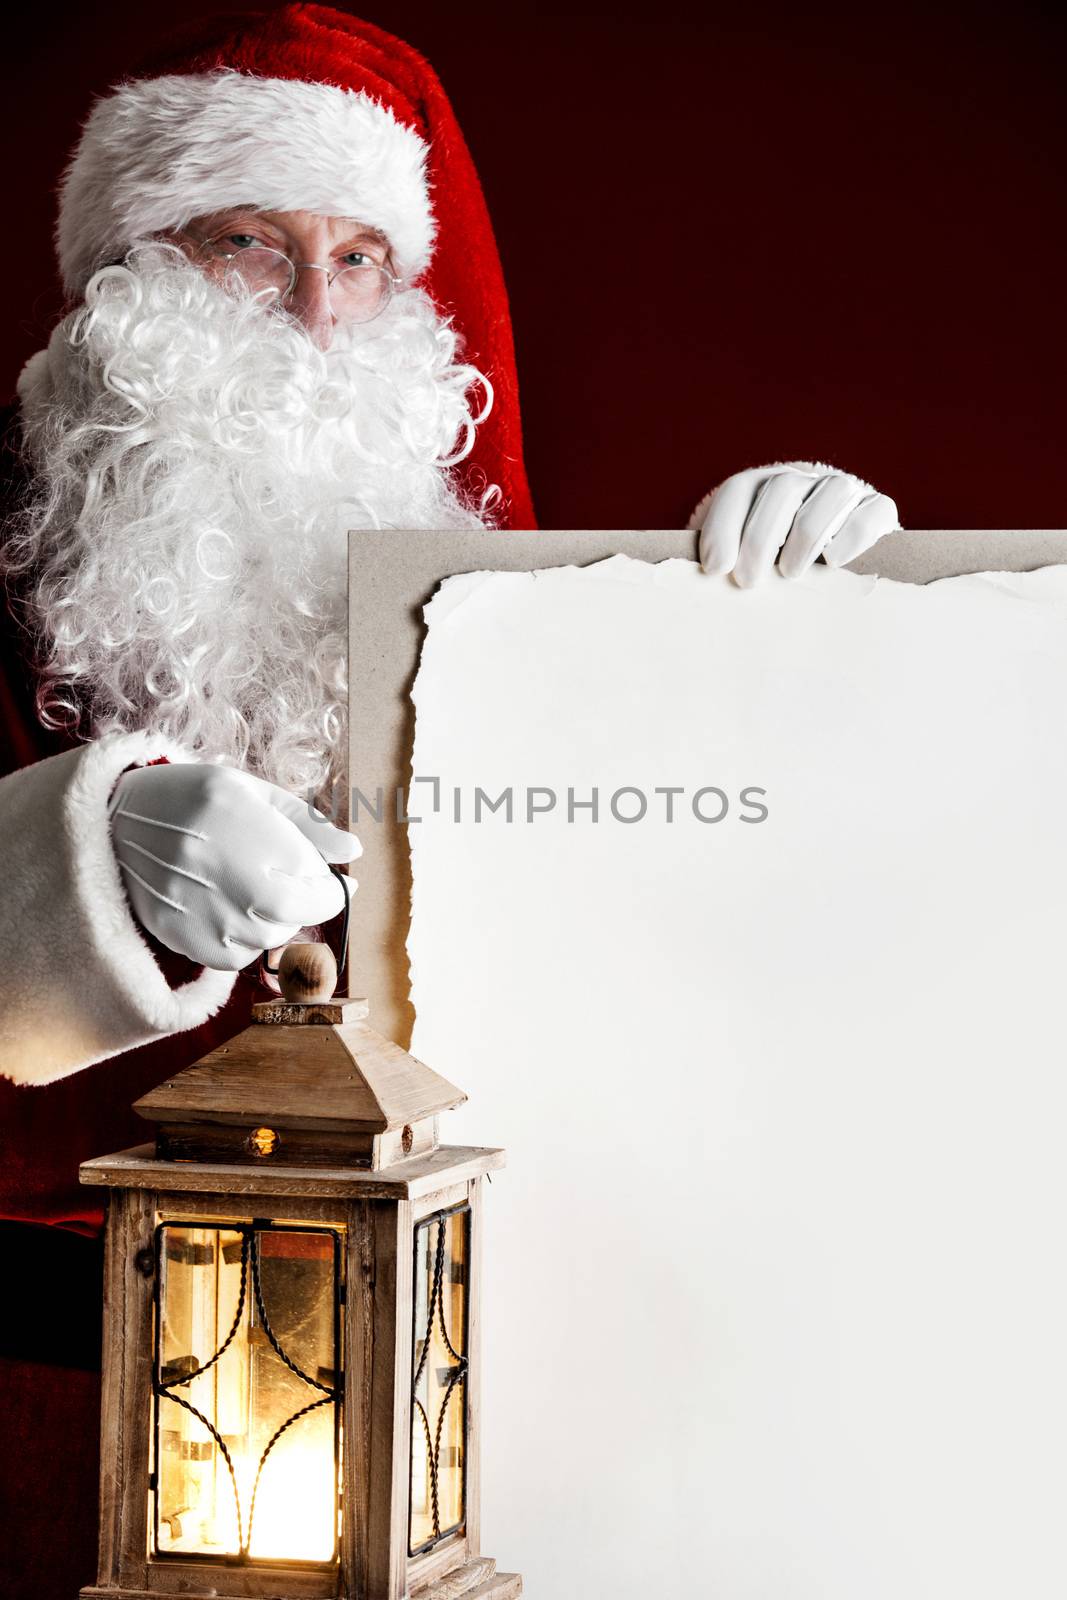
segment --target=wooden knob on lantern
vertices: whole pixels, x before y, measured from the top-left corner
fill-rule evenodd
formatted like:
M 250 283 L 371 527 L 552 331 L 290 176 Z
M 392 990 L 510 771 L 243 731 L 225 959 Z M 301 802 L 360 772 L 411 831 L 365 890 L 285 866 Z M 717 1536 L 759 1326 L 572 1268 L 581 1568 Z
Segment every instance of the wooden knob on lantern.
M 328 1001 L 333 997 L 337 985 L 338 973 L 336 960 L 328 945 L 321 943 L 296 943 L 286 946 L 279 961 L 278 976 L 282 995 L 288 1002 L 305 1004 Z

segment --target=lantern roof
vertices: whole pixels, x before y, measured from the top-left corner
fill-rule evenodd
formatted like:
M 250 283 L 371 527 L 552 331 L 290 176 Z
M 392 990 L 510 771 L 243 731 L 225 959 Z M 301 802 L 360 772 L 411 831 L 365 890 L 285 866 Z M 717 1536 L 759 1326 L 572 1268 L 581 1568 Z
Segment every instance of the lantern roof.
M 467 1094 L 418 1059 L 370 1027 L 366 1000 L 342 998 L 316 1004 L 293 1004 L 285 1000 L 255 1005 L 253 1025 L 134 1102 L 136 1112 L 159 1125 L 159 1151 L 177 1157 L 206 1159 L 215 1147 L 221 1154 L 231 1142 L 225 1130 L 254 1130 L 270 1148 L 252 1154 L 286 1156 L 342 1155 L 345 1142 L 356 1137 L 363 1146 L 403 1129 L 405 1140 L 397 1156 L 411 1152 L 411 1129 L 429 1128 L 436 1115 L 465 1101 Z

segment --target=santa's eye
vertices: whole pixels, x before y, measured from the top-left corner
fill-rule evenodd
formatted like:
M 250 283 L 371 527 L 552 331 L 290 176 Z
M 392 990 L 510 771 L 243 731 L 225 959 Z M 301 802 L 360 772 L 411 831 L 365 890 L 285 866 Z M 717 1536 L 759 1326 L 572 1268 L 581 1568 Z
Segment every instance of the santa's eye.
M 235 233 L 225 237 L 224 243 L 233 244 L 238 250 L 252 248 L 261 242 L 254 236 L 249 234 L 239 233 Z
M 341 257 L 341 266 L 346 267 L 361 267 L 375 264 L 367 254 L 361 251 L 350 251 Z

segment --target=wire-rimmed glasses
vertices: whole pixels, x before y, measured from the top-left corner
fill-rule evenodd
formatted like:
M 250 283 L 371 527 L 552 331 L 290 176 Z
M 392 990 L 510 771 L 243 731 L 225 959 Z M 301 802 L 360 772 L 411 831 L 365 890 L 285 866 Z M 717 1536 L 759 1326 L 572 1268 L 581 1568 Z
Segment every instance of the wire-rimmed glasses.
M 298 271 L 303 268 L 325 272 L 332 309 L 339 321 L 360 323 L 371 321 L 380 314 L 402 280 L 390 274 L 386 267 L 368 259 L 361 264 L 345 265 L 335 269 L 314 262 L 295 262 L 281 251 L 259 244 L 244 247 L 233 245 L 225 238 L 202 241 L 198 249 L 200 255 L 215 266 L 224 283 L 235 280 L 254 296 L 262 296 L 272 304 L 285 304 L 296 287 Z

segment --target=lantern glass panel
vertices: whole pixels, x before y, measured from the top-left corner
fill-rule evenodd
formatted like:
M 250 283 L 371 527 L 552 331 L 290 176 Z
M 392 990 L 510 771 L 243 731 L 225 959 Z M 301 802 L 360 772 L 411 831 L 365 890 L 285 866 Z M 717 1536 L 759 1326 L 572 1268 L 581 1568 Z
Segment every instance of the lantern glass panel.
M 254 1561 L 332 1563 L 337 1559 L 340 1431 L 340 1236 L 335 1230 L 288 1227 L 257 1221 L 208 1226 L 167 1221 L 157 1229 L 158 1297 L 156 1314 L 153 1555 Z
M 424 1551 L 463 1526 L 465 1520 L 470 1222 L 470 1207 L 464 1206 L 430 1215 L 416 1226 L 414 1240 L 414 1288 L 411 1480 L 409 1532 L 409 1555 Z

